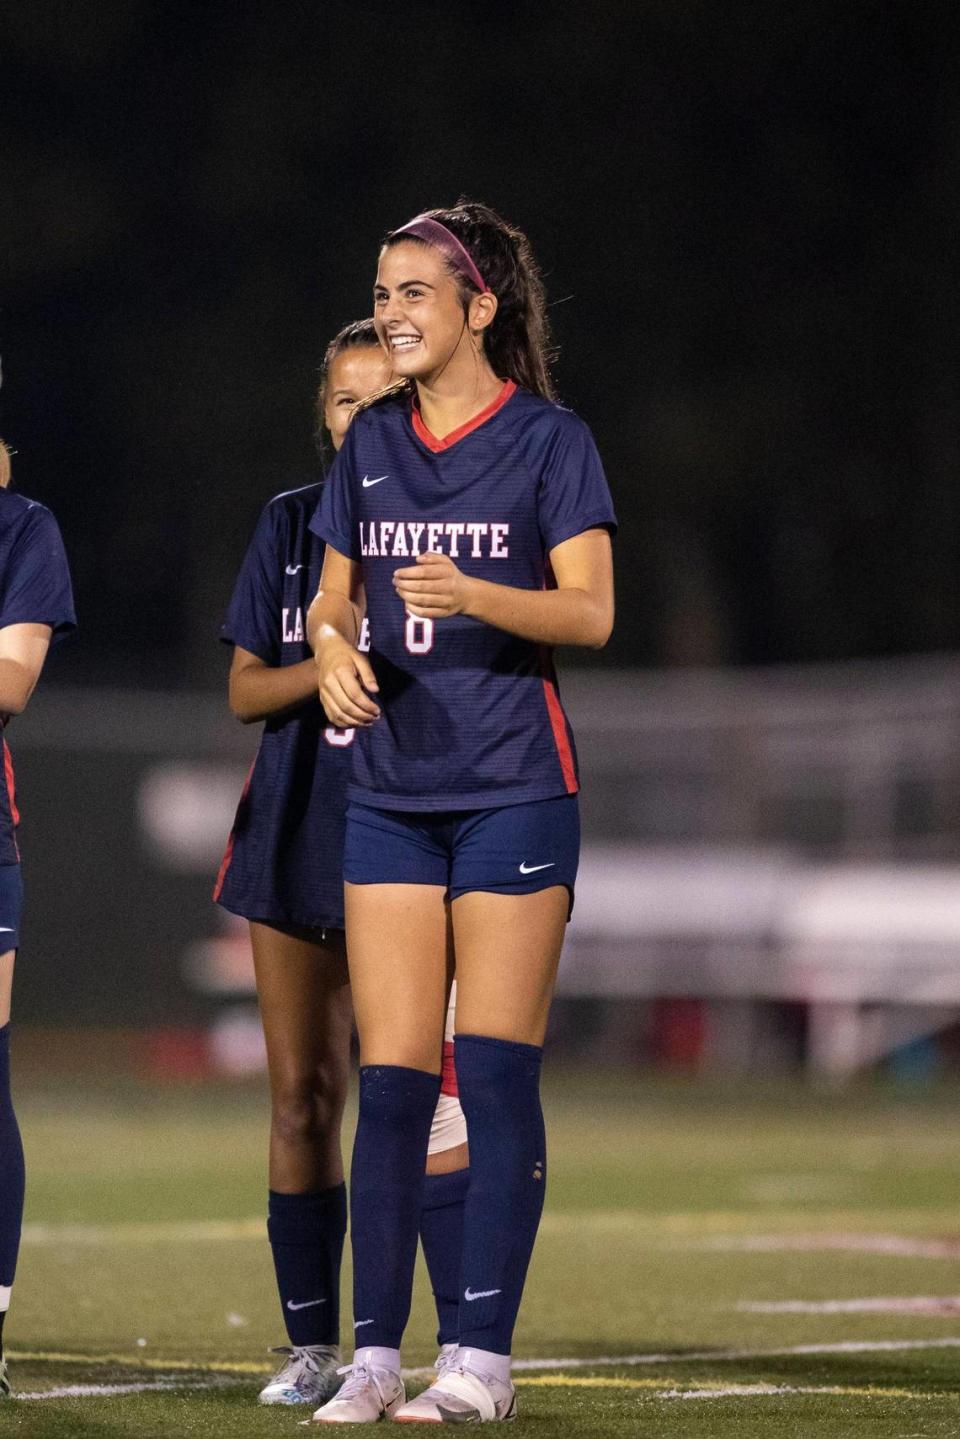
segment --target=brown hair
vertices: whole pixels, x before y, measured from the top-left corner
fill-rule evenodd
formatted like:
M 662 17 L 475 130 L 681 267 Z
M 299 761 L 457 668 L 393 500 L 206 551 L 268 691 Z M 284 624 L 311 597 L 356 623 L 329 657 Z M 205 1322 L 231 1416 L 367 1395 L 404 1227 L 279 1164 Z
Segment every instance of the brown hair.
M 463 200 L 452 208 L 428 210 L 422 214 L 441 223 L 463 245 L 498 302 L 496 316 L 483 335 L 488 361 L 497 376 L 514 380 L 517 384 L 551 401 L 556 399 L 549 371 L 554 355 L 547 321 L 545 292 L 539 269 L 526 235 L 484 204 Z M 478 291 L 475 281 L 457 264 L 455 253 L 444 254 L 446 264 L 461 286 L 464 308 Z M 430 243 L 403 231 L 391 231 L 383 241 L 386 248 L 407 241 L 422 244 Z
M 0 439 L 0 488 L 5 488 L 9 485 L 11 477 L 11 467 L 10 452 L 5 443 Z

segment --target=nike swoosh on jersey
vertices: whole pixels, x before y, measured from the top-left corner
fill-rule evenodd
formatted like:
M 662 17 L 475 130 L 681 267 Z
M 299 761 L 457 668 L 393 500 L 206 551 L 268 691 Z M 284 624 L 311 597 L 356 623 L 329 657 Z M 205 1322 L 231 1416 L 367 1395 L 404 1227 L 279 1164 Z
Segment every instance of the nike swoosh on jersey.
M 285 568 L 286 575 L 295 576 L 304 566 L 302 563 L 295 566 L 288 565 Z
M 469 1285 L 464 1292 L 464 1297 L 468 1303 L 486 1297 L 491 1297 L 501 1293 L 503 1291 L 499 1288 L 483 1291 L 479 1291 L 471 1292 Z
M 365 475 L 362 481 L 363 488 L 367 488 L 377 484 L 389 477 L 385 474 L 372 479 Z
M 310 1307 L 323 1304 L 327 1302 L 326 1297 L 302 1302 L 287 1301 L 287 1309 L 294 1312 Z
M 556 862 L 552 862 L 529 866 L 524 861 L 519 867 L 519 873 L 527 875 L 547 868 L 554 867 Z

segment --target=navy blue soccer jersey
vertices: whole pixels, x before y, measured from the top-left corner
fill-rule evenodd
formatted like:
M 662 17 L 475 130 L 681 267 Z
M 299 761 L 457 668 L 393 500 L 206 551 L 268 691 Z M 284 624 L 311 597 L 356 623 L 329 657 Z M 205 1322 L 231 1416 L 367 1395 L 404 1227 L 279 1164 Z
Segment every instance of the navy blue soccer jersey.
M 617 528 L 612 502 L 597 450 L 587 427 L 575 415 L 508 382 L 489 409 L 441 441 L 432 436 L 406 395 L 378 403 L 354 417 L 311 526 L 328 545 L 362 565 L 381 718 L 357 733 L 349 798 L 374 807 L 427 811 L 497 807 L 577 792 L 579 782 L 573 737 L 559 698 L 551 651 L 463 614 L 432 621 L 410 616 L 393 588 L 392 574 L 424 551 L 447 553 L 466 574 L 509 586 L 538 590 L 551 584 L 549 551 L 590 528 Z
M 74 629 L 76 622 L 69 568 L 59 528 L 53 515 L 45 506 L 6 489 L 0 489 L 0 629 L 17 624 L 34 623 L 50 626 L 53 643 Z M 19 817 L 16 806 L 13 768 L 9 748 L 3 740 L 4 783 L 0 785 L 0 865 L 17 863 L 19 857 L 16 834 Z
M 342 858 L 348 757 L 354 731 L 330 727 L 318 699 L 308 699 L 295 708 L 265 720 L 261 741 L 243 793 L 213 897 L 230 911 L 268 924 L 315 928 L 343 928 Z M 305 637 L 305 616 L 319 583 L 324 547 L 308 526 L 323 486 L 314 484 L 275 497 L 265 506 L 241 568 L 220 638 L 256 655 L 271 667 L 292 665 L 313 657 Z

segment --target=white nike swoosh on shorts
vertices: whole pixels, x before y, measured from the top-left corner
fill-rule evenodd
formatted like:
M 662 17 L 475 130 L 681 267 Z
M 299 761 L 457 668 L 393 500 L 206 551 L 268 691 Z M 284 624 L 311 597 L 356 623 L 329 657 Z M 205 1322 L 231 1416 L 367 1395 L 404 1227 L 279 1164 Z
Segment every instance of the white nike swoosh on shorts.
M 556 862 L 552 862 L 529 866 L 524 861 L 519 867 L 519 873 L 527 875 L 547 868 L 554 867 Z

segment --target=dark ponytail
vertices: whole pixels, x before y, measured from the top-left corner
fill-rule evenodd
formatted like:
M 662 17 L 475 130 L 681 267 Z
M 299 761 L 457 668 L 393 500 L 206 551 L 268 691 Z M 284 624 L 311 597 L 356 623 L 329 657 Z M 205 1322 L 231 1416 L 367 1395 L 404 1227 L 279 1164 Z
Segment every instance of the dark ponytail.
M 455 207 L 422 212 L 447 228 L 466 249 L 498 303 L 497 315 L 484 333 L 485 354 L 496 375 L 514 380 L 518 385 L 549 400 L 556 399 L 549 372 L 553 358 L 542 279 L 528 241 L 523 232 L 507 223 L 491 207 L 463 200 Z M 474 281 L 457 266 L 455 255 L 445 253 L 446 263 L 462 287 L 465 306 L 478 290 Z M 387 235 L 384 244 L 389 247 L 415 237 L 396 231 Z

